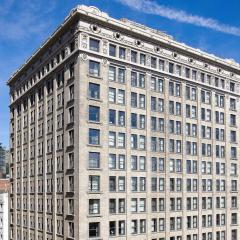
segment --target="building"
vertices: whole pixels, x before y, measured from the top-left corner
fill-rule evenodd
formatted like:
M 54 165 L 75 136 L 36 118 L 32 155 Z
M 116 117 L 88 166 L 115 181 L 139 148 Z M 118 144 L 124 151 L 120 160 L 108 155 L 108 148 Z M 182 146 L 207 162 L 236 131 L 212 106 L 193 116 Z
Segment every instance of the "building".
M 5 179 L 0 179 L 0 240 L 6 240 L 10 239 L 8 237 L 9 229 L 8 231 L 9 226 L 8 215 L 9 217 L 8 205 L 9 197 L 8 199 L 9 184 L 9 180 Z
M 0 178 L 6 178 L 8 175 L 8 167 L 9 155 L 9 151 L 4 148 L 0 142 Z
M 169 35 L 125 19 L 119 20 L 114 19 L 94 7 L 79 6 L 72 10 L 63 23 L 49 38 L 8 81 L 11 97 L 10 111 L 11 141 L 10 179 L 11 183 L 10 206 L 10 239 L 24 240 L 67 239 L 84 239 L 193 240 L 236 240 L 240 238 L 239 227 L 240 220 L 239 205 L 239 138 L 240 117 L 239 113 L 240 67 L 237 63 L 219 58 L 177 42 Z

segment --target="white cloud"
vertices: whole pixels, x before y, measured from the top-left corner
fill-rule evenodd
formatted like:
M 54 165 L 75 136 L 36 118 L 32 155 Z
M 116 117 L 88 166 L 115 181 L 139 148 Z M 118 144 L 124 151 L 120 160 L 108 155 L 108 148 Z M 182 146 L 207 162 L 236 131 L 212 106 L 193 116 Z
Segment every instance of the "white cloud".
M 211 29 L 216 31 L 233 35 L 238 36 L 240 36 L 240 27 L 233 26 L 222 23 L 216 20 L 211 18 L 207 18 L 200 16 L 190 14 L 184 11 L 171 8 L 164 6 L 152 1 L 148 0 L 115 0 L 133 9 L 149 14 L 159 15 L 159 16 L 163 17 L 180 22 L 186 23 Z
M 22 40 L 27 38 L 33 35 L 38 36 L 44 35 L 48 30 L 51 25 L 51 21 L 47 15 L 55 8 L 56 0 L 52 0 L 47 6 L 43 2 L 35 0 L 25 0 L 21 2 L 18 6 L 17 3 L 12 0 L 5 0 L 0 7 L 0 40 Z

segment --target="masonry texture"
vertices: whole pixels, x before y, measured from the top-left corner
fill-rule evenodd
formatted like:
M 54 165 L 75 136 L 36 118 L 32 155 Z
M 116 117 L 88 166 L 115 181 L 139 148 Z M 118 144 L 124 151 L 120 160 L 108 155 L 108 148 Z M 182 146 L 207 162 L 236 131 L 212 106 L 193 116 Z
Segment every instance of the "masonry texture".
M 94 7 L 79 6 L 72 10 L 63 23 L 43 45 L 8 81 L 11 96 L 10 111 L 11 144 L 10 177 L 11 186 L 10 203 L 9 239 L 23 240 L 84 239 L 192 240 L 239 240 L 239 167 L 238 160 L 240 151 L 238 142 L 240 122 L 239 114 L 240 70 L 239 64 L 228 60 L 224 60 L 177 42 L 171 37 L 164 33 L 130 21 L 126 19 L 116 20 Z

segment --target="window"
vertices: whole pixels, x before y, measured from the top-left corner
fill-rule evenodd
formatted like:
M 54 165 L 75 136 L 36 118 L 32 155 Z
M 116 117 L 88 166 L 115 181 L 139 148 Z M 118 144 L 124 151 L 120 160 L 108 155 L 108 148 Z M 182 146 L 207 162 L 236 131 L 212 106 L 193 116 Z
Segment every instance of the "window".
M 89 83 L 89 97 L 95 99 L 100 99 L 100 86 L 99 84 Z
M 75 71 L 74 67 L 74 63 L 71 63 L 69 66 L 69 72 L 70 78 L 73 77 L 74 77 Z
M 123 111 L 119 111 L 118 114 L 118 122 L 119 126 L 125 126 L 125 112 Z
M 116 155 L 114 154 L 109 154 L 109 169 L 116 169 L 116 164 L 117 166 L 116 161 Z
M 121 47 L 119 47 L 119 58 L 121 59 L 125 59 L 126 57 L 126 49 Z
M 174 71 L 174 64 L 173 63 L 169 63 L 169 73 L 172 73 L 173 75 Z
M 109 102 L 114 103 L 116 102 L 116 89 L 114 88 L 109 88 Z
M 124 148 L 125 146 L 125 133 L 118 133 L 118 147 L 120 148 Z
M 112 109 L 109 109 L 109 123 L 115 125 L 116 123 L 116 111 Z
M 114 221 L 110 221 L 109 224 L 109 235 L 111 236 L 115 236 L 116 234 L 116 222 Z
M 93 192 L 97 192 L 100 191 L 100 176 L 92 175 L 90 175 L 89 178 L 89 191 Z
M 100 107 L 94 106 L 89 106 L 89 121 L 98 122 L 100 121 Z
M 159 69 L 160 71 L 164 71 L 165 69 L 165 61 L 161 59 L 159 59 Z
M 70 85 L 72 86 L 69 86 L 69 100 L 75 99 L 74 98 L 74 85 Z
M 146 65 L 146 55 L 141 53 L 140 54 L 140 64 L 142 65 Z
M 116 55 L 116 46 L 112 44 L 109 44 L 109 54 L 110 56 L 115 57 Z
M 131 51 L 131 62 L 136 63 L 137 63 L 137 52 L 135 51 Z
M 89 214 L 91 215 L 95 214 L 99 214 L 100 212 L 100 200 L 98 199 L 89 199 Z
M 118 82 L 121 83 L 125 83 L 125 69 L 121 68 L 119 68 L 118 71 Z
M 89 168 L 100 168 L 100 153 L 96 152 L 89 152 L 88 163 L 89 161 Z
M 96 129 L 89 129 L 89 144 L 99 145 L 100 143 L 100 130 Z
M 109 132 L 109 147 L 115 147 L 116 145 L 116 133 L 114 132 Z
M 74 107 L 70 107 L 72 108 L 69 108 L 69 122 L 71 122 L 69 123 L 74 122 Z M 63 126 L 63 116 L 62 115 L 58 115 L 60 119 L 59 120 L 59 125 L 57 126 Z M 62 120 L 61 118 L 62 116 Z
M 74 130 L 70 130 L 69 133 L 69 146 L 73 145 L 74 143 Z
M 157 59 L 155 57 L 151 57 L 151 67 L 156 69 L 157 67 Z
M 235 92 L 235 83 L 234 82 L 230 82 L 230 90 L 231 92 Z
M 90 41 L 89 46 L 90 50 L 97 52 L 99 52 L 100 41 L 95 39 L 90 38 Z
M 109 70 L 108 77 L 109 81 L 116 81 L 116 67 L 113 66 L 109 66 Z
M 137 220 L 132 220 L 131 223 L 131 233 L 133 234 L 137 234 L 138 227 L 137 226 Z
M 110 176 L 109 179 L 109 191 L 111 192 L 115 192 L 116 190 L 116 177 L 114 176 Z
M 100 235 L 100 223 L 98 222 L 91 222 L 93 223 L 89 223 L 89 237 L 99 237 Z
M 230 109 L 232 110 L 236 110 L 236 99 L 230 98 Z
M 89 74 L 93 76 L 98 77 L 100 76 L 100 63 L 95 61 L 89 60 Z

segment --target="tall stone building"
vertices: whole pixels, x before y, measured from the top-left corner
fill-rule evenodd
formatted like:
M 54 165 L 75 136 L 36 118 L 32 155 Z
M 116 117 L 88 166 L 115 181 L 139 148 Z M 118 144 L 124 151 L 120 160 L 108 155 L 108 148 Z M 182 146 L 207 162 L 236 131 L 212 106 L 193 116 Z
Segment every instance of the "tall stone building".
M 125 19 L 119 20 L 114 19 L 94 7 L 77 6 L 49 38 L 8 81 L 11 96 L 10 113 L 11 137 L 10 162 L 11 187 L 10 202 L 10 239 L 27 240 L 93 239 L 98 240 L 117 239 L 162 240 L 238 240 L 240 236 L 239 229 L 239 165 L 240 91 L 240 66 L 235 62 L 224 60 L 177 42 L 171 37 L 164 33 Z

